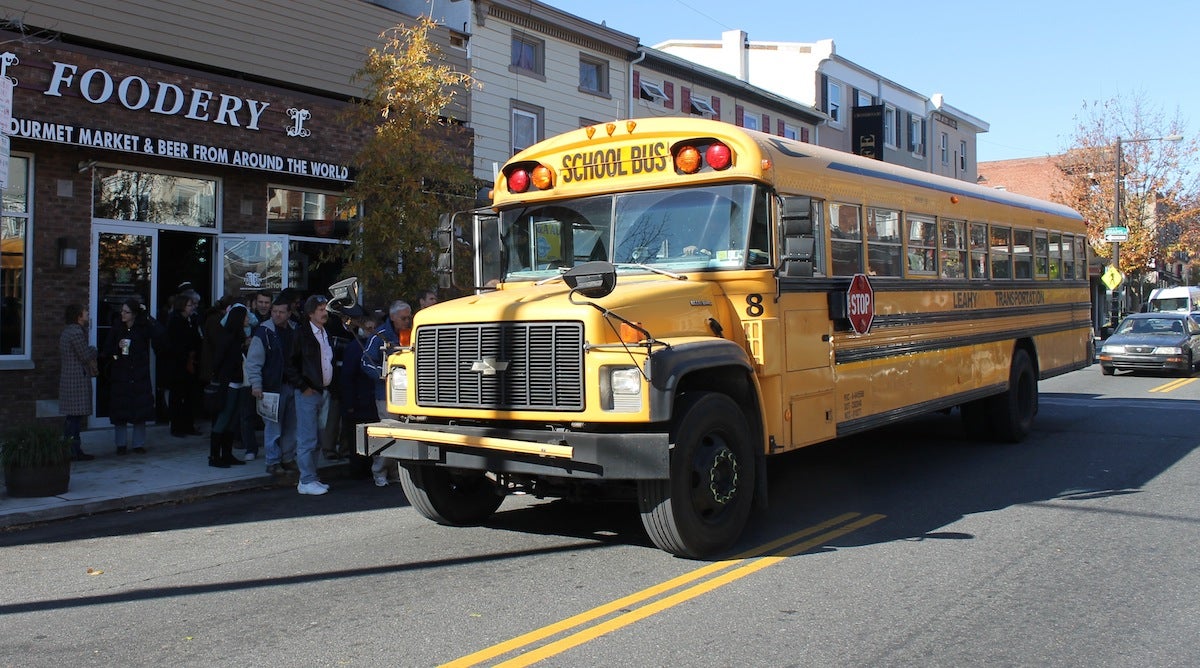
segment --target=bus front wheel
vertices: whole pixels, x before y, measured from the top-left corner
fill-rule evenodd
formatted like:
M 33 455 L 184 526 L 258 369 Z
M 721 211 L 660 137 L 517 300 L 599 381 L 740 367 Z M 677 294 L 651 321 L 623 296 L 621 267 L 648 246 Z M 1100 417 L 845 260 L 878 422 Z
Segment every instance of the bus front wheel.
M 639 508 L 643 524 L 650 538 L 659 548 L 680 556 L 698 558 L 719 552 L 731 546 L 740 535 L 747 521 L 753 500 L 756 470 L 750 432 L 741 407 L 725 394 L 702 392 L 681 397 L 673 421 L 670 478 L 666 480 L 643 480 L 638 483 Z
M 400 465 L 400 481 L 406 497 L 412 506 L 423 516 L 440 524 L 454 526 L 466 526 L 477 525 L 491 516 L 503 501 L 503 497 L 494 481 L 481 471 L 468 471 L 424 465 Z

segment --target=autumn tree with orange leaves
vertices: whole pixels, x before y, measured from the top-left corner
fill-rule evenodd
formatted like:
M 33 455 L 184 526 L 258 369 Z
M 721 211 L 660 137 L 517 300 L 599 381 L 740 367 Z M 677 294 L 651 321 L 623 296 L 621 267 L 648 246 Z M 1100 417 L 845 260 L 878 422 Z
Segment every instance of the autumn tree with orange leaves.
M 437 26 L 425 18 L 410 27 L 400 26 L 381 35 L 382 45 L 371 51 L 355 78 L 364 84 L 364 95 L 349 112 L 348 123 L 363 140 L 352 163 L 355 169 L 354 182 L 346 194 L 346 210 L 356 209 L 361 202 L 361 216 L 352 224 L 348 244 L 335 251 L 344 263 L 344 274 L 357 276 L 367 299 L 377 306 L 437 286 L 435 233 L 440 213 L 471 207 L 474 201 L 469 146 L 462 127 L 443 116 L 457 94 L 465 93 L 472 82 L 471 77 L 448 66 L 428 33 Z
M 1056 198 L 1080 212 L 1087 220 L 1090 240 L 1096 255 L 1111 260 L 1114 244 L 1104 242 L 1104 229 L 1118 225 L 1115 213 L 1117 178 L 1122 179 L 1119 225 L 1128 228 L 1128 240 L 1119 244 L 1119 267 L 1126 275 L 1128 289 L 1135 290 L 1142 300 L 1151 286 L 1147 282 L 1152 272 L 1169 269 L 1177 258 L 1191 258 L 1200 269 L 1200 186 L 1196 172 L 1200 147 L 1195 137 L 1189 137 L 1177 113 L 1169 117 L 1148 103 L 1142 93 L 1085 104 L 1070 148 L 1059 159 L 1059 166 L 1066 176 L 1065 189 Z M 1160 283 L 1173 283 L 1175 278 L 1165 273 L 1159 276 Z M 1117 165 L 1117 139 L 1121 140 L 1121 165 Z M 1183 279 L 1195 284 L 1195 275 Z M 1168 140 L 1183 135 L 1181 142 Z

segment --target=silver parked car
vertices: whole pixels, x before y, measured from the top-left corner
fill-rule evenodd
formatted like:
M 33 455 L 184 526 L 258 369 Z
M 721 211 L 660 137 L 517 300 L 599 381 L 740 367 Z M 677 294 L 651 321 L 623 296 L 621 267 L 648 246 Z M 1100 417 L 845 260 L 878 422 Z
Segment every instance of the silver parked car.
M 1101 346 L 1099 356 L 1101 370 L 1104 375 L 1112 375 L 1118 370 L 1158 371 L 1163 370 L 1176 371 L 1188 376 L 1200 360 L 1200 325 L 1185 312 L 1153 312 L 1131 314 L 1123 320 L 1114 332 Z

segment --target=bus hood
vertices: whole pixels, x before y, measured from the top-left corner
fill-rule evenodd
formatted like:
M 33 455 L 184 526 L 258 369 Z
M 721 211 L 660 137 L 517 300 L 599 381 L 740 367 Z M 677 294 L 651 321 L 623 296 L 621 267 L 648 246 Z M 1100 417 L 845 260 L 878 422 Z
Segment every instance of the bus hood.
M 587 322 L 592 342 L 617 341 L 617 335 L 610 326 L 592 330 L 592 324 L 599 324 L 603 317 L 600 310 L 588 304 L 593 303 L 644 328 L 657 340 L 685 336 L 713 336 L 710 318 L 728 326 L 728 310 L 723 294 L 715 282 L 691 279 L 681 280 L 659 275 L 620 274 L 613 292 L 600 299 L 591 299 L 578 294 L 570 297 L 570 289 L 559 280 L 542 285 L 530 283 L 509 283 L 496 290 L 443 302 L 418 312 L 414 327 L 472 322 L 500 322 L 573 320 Z M 619 321 L 613 317 L 614 326 L 619 327 Z

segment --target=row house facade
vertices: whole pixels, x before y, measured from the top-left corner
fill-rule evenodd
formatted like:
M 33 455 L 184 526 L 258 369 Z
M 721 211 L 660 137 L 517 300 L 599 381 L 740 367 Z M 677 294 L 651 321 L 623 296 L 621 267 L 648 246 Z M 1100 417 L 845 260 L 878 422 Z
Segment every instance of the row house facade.
M 659 50 L 710 67 L 804 105 L 816 108 L 828 116 L 817 144 L 971 182 L 977 178 L 976 134 L 988 131 L 988 124 L 945 103 L 942 95 L 928 97 L 865 68 L 839 55 L 832 39 L 808 43 L 751 41 L 743 30 L 724 31 L 720 40 L 670 40 L 654 46 Z
M 818 131 L 828 119 L 823 113 L 737 79 L 726 74 L 656 49 L 643 47 L 632 73 L 633 111 L 635 117 L 660 116 L 692 116 L 712 119 L 809 143 L 817 143 Z
M 81 304 L 90 315 L 90 340 L 101 345 L 123 301 L 137 298 L 153 316 L 161 316 L 181 282 L 190 281 L 201 294 L 202 308 L 222 296 L 293 287 L 305 294 L 323 291 L 339 277 L 340 267 L 318 261 L 323 251 L 345 239 L 354 211 L 339 204 L 353 177 L 351 163 L 364 136 L 346 125 L 341 114 L 361 92 L 352 79 L 382 32 L 408 20 L 391 9 L 359 0 L 293 0 L 285 5 L 257 0 L 157 0 L 151 4 L 117 0 L 0 0 L 0 73 L 13 87 L 7 176 L 3 193 L 3 261 L 0 265 L 0 423 L 58 417 L 59 337 L 67 304 Z M 432 37 L 444 47 L 449 65 L 466 69 L 466 49 L 455 49 L 452 32 L 440 29 Z M 107 384 L 102 376 L 97 385 L 94 425 L 107 425 Z M 465 165 L 469 148 L 465 138 L 457 149 Z M 468 99 L 446 114 L 464 116 Z

